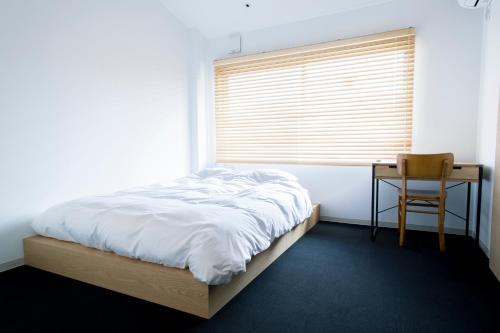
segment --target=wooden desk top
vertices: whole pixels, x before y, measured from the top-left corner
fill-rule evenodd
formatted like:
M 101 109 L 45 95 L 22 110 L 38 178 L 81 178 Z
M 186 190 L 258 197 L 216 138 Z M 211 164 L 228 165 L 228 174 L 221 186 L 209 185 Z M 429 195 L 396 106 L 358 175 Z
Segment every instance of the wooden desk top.
M 384 166 L 390 166 L 397 165 L 397 162 L 394 160 L 378 160 L 374 162 L 372 162 L 372 165 L 377 166 L 377 165 Z M 455 162 L 454 165 L 454 167 L 479 167 L 483 166 L 482 164 L 471 162 Z
M 454 165 L 453 170 L 451 174 L 448 178 L 448 181 L 469 182 L 478 182 L 482 176 L 480 170 L 482 164 L 462 162 L 455 162 Z M 401 179 L 401 176 L 398 174 L 396 166 L 397 165 L 396 161 L 392 160 L 393 161 L 378 161 L 372 163 L 373 169 L 373 177 L 377 179 Z M 412 179 L 415 180 L 429 180 L 434 181 L 437 179 Z

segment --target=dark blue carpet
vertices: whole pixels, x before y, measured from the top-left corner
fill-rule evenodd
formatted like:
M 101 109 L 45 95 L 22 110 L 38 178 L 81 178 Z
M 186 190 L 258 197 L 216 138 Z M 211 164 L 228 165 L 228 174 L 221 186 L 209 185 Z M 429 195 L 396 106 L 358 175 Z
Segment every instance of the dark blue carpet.
M 322 222 L 301 239 L 215 316 L 207 321 L 183 313 L 31 268 L 22 267 L 0 274 L 0 332 L 69 332 L 73 331 L 144 332 L 343 332 L 499 332 L 498 319 L 500 315 L 500 285 L 489 270 L 486 257 L 458 236 L 447 236 L 448 252 L 439 254 L 437 237 L 435 233 L 408 232 L 408 247 L 398 248 L 396 231 L 382 229 L 375 242 L 370 242 L 368 228 Z

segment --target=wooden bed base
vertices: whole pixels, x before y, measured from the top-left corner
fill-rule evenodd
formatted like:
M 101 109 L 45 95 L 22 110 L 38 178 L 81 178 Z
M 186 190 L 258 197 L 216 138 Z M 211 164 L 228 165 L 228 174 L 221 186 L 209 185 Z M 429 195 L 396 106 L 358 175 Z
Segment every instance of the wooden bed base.
M 319 218 L 319 205 L 315 204 L 313 208 L 313 214 L 307 219 L 289 232 L 273 242 L 267 250 L 257 255 L 248 263 L 246 272 L 235 276 L 229 284 L 217 286 L 213 286 L 200 282 L 194 278 L 189 270 L 168 267 L 119 256 L 110 252 L 101 251 L 73 243 L 40 236 L 35 236 L 24 239 L 25 264 L 37 268 L 118 292 L 209 319 L 292 245 L 317 223 Z

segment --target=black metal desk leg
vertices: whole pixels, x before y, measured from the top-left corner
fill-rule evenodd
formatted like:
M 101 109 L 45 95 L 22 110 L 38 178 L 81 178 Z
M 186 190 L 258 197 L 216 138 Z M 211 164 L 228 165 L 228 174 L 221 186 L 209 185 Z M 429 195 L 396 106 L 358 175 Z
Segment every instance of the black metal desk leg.
M 470 199 L 471 187 L 471 183 L 469 182 L 467 183 L 467 187 L 466 214 L 466 215 L 465 234 L 466 240 L 469 234 L 470 216 Z
M 379 224 L 378 221 L 379 223 L 379 179 L 376 179 L 376 192 L 375 211 L 375 232 L 377 232 Z
M 375 167 L 376 166 L 372 165 L 372 180 L 371 199 L 371 224 L 370 228 L 371 238 L 372 242 L 375 238 L 374 231 L 374 206 L 375 180 Z
M 475 234 L 476 232 L 475 239 L 475 244 L 477 248 L 479 245 L 480 227 L 481 209 L 482 191 L 483 171 L 483 167 L 481 164 L 479 167 L 479 175 L 477 193 L 477 202 L 476 223 Z

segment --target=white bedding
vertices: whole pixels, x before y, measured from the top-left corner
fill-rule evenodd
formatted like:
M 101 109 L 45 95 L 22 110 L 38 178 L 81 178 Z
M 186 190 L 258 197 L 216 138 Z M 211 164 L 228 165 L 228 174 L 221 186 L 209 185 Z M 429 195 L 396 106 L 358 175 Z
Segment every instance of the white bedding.
M 177 268 L 189 268 L 195 278 L 208 284 L 214 285 L 228 283 L 232 276 L 246 270 L 246 264 L 252 257 L 268 248 L 273 240 L 289 231 L 312 213 L 312 207 L 307 191 L 300 186 L 294 176 L 278 170 L 238 170 L 214 168 L 172 182 L 131 189 L 110 194 L 83 198 L 60 204 L 49 209 L 32 222 L 35 232 L 41 235 L 67 241 L 76 242 L 86 246 L 116 253 L 120 255 Z

